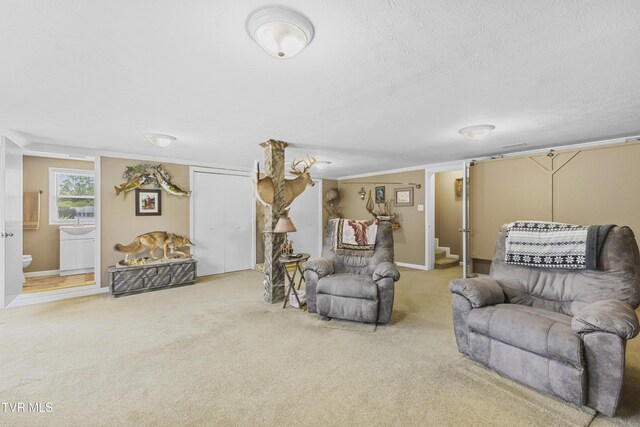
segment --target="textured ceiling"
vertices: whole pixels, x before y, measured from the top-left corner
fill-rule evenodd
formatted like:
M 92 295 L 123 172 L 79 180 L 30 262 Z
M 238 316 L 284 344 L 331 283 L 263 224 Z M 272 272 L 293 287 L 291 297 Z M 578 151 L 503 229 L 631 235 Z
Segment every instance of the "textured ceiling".
M 0 128 L 20 133 L 30 142 L 172 157 L 245 167 L 263 156 L 259 143 L 272 137 L 293 143 L 287 157 L 309 154 L 334 163 L 323 175 L 340 176 L 515 151 L 503 146 L 524 143 L 518 150 L 640 134 L 640 2 L 608 0 L 503 0 L 387 0 L 282 0 L 277 3 L 294 7 L 309 17 L 317 31 L 314 40 L 300 55 L 286 61 L 269 57 L 247 35 L 244 22 L 252 11 L 270 2 L 228 0 L 214 1 L 108 0 L 8 1 L 0 1 Z M 468 142 L 457 132 L 461 127 L 482 123 L 493 123 L 497 129 L 482 142 Z M 153 148 L 142 136 L 150 132 L 173 134 L 180 140 L 168 149 Z

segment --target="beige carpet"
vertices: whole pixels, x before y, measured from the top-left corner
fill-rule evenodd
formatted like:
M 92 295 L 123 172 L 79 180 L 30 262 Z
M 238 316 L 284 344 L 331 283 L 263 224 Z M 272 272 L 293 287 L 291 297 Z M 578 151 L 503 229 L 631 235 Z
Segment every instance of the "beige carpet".
M 51 402 L 51 413 L 0 413 L 0 425 L 94 426 L 307 425 L 561 426 L 610 425 L 609 421 L 595 417 L 590 410 L 577 408 L 501 377 L 464 358 L 457 351 L 452 330 L 448 281 L 461 273 L 459 268 L 428 272 L 402 269 L 391 326 L 378 326 L 374 333 L 318 327 L 315 315 L 289 308 L 262 303 L 261 274 L 250 272 L 222 275 L 192 286 L 114 299 L 105 295 L 0 311 L 0 402 Z M 618 424 L 640 425 L 640 342 L 637 338 L 628 347 L 627 382 Z

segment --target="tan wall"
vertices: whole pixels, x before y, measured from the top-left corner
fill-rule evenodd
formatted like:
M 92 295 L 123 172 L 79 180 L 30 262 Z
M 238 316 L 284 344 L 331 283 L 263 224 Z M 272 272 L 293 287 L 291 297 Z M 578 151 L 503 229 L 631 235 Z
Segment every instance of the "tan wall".
M 23 230 L 23 253 L 31 255 L 34 260 L 24 272 L 33 272 L 55 270 L 59 270 L 59 225 L 49 225 L 49 167 L 81 169 L 94 170 L 93 162 L 30 156 L 23 156 L 23 191 L 43 191 L 40 197 L 41 208 L 40 217 L 40 226 L 38 230 Z
M 101 157 L 101 244 L 102 286 L 107 286 L 106 268 L 123 259 L 123 255 L 114 249 L 115 243 L 130 244 L 136 236 L 153 231 L 166 231 L 182 235 L 189 235 L 190 218 L 189 197 L 183 197 L 173 196 L 162 190 L 161 201 L 162 216 L 135 216 L 135 192 L 130 192 L 123 201 L 122 194 L 117 198 L 113 187 L 122 183 L 122 175 L 126 167 L 144 162 L 135 160 Z M 184 189 L 188 189 L 189 183 L 189 166 L 181 165 L 162 163 L 163 168 L 168 171 L 172 178 L 172 182 Z
M 322 182 L 323 195 L 322 224 L 322 236 L 324 236 L 326 231 L 326 227 L 329 219 L 329 215 L 326 209 L 327 204 L 324 196 L 329 190 L 334 189 L 338 189 L 338 193 L 341 195 L 339 189 L 339 185 L 337 180 L 327 179 L 323 179 Z M 338 199 L 337 206 L 341 206 L 341 200 Z
M 452 254 L 462 256 L 462 234 L 458 231 L 461 227 L 462 221 L 462 196 L 456 196 L 455 189 L 455 180 L 462 177 L 462 171 L 453 171 L 449 172 L 443 172 L 435 174 L 435 237 L 439 239 L 439 245 L 442 247 L 449 247 Z
M 547 175 L 536 164 L 526 157 L 513 158 L 482 162 L 478 162 L 471 168 L 470 189 L 470 210 L 471 214 L 470 223 L 470 247 L 471 257 L 488 260 L 492 258 L 495 242 L 501 225 L 510 222 L 520 219 L 530 219 L 550 221 L 551 215 Z
M 375 201 L 374 187 L 382 185 L 386 186 L 386 199 L 393 201 L 394 193 L 394 188 L 408 187 L 406 185 L 381 184 L 386 182 L 409 182 L 421 184 L 421 189 L 414 188 L 414 207 L 394 207 L 394 212 L 399 215 L 400 229 L 394 231 L 395 253 L 395 261 L 420 265 L 425 265 L 425 211 L 418 212 L 417 205 L 425 205 L 425 179 L 424 170 L 420 170 L 356 178 L 349 180 L 342 180 L 338 183 L 341 199 L 340 204 L 344 218 L 359 219 L 368 219 L 372 217 L 366 210 L 366 197 L 364 201 L 360 199 L 358 193 L 362 186 L 368 194 L 370 189 Z M 380 184 L 347 184 L 350 182 L 380 182 Z
M 499 227 L 503 224 L 517 220 L 545 220 L 586 225 L 611 223 L 630 226 L 636 233 L 640 233 L 640 175 L 637 171 L 637 166 L 640 161 L 640 143 L 630 143 L 577 150 L 554 152 L 550 158 L 546 154 L 480 162 L 472 167 L 471 190 L 471 237 L 472 257 L 486 260 L 491 259 Z

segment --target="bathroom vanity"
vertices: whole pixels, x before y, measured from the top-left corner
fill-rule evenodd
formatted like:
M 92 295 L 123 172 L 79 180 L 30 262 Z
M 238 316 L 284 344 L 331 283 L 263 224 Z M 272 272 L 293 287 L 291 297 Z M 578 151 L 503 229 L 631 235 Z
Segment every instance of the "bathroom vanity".
M 60 275 L 64 276 L 77 274 L 94 272 L 95 255 L 95 225 L 64 225 L 59 228 L 60 232 Z

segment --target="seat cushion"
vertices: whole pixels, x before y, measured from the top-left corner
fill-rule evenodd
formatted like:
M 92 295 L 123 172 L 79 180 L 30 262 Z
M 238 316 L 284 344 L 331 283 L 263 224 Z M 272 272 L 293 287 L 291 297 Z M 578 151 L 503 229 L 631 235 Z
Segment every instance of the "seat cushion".
M 331 275 L 321 278 L 318 282 L 316 290 L 318 295 L 323 294 L 351 298 L 374 300 L 378 300 L 378 291 L 377 286 L 373 281 L 373 277 L 350 273 L 340 273 Z
M 498 305 L 479 308 L 471 310 L 468 317 L 468 324 L 470 331 L 481 334 L 498 341 L 536 354 L 546 358 L 556 360 L 580 368 L 584 366 L 582 339 L 571 330 L 571 323 L 572 317 L 542 309 L 514 304 L 498 304 Z

